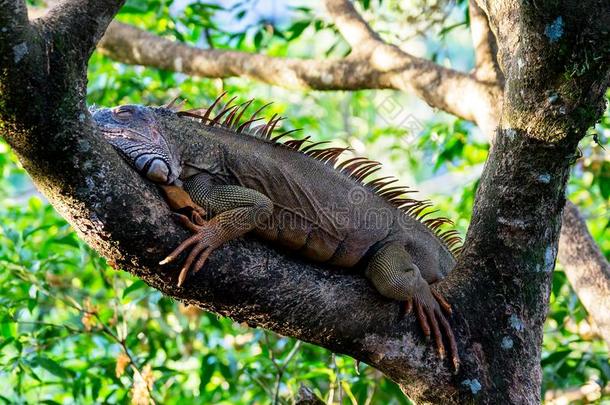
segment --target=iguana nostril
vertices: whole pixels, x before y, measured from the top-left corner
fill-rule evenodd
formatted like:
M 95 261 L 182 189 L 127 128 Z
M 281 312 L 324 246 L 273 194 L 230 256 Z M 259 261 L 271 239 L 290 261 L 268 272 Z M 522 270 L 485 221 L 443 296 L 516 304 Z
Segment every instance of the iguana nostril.
M 167 183 L 169 175 L 169 169 L 166 163 L 158 159 L 152 161 L 146 173 L 147 178 L 154 182 L 161 183 Z

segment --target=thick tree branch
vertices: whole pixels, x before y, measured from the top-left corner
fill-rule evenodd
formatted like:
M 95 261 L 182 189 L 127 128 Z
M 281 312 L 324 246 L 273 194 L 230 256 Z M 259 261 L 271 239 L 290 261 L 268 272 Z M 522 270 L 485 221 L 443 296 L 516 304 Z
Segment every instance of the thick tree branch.
M 28 26 L 28 15 L 26 5 L 24 0 L 0 0 L 0 54 L 5 54 L 9 52 L 9 48 L 14 46 L 23 40 L 23 35 L 24 31 Z
M 520 46 L 521 37 L 515 32 L 516 27 L 527 27 L 528 30 L 535 29 L 539 36 L 555 46 L 560 46 L 567 36 L 581 35 L 580 41 L 587 38 L 600 46 L 594 51 L 597 58 L 603 57 L 607 58 L 610 51 L 607 45 L 608 41 L 608 32 L 602 29 L 610 24 L 610 16 L 605 9 L 607 3 L 593 0 L 580 3 L 580 7 L 571 7 L 572 4 L 556 3 L 561 6 L 570 7 L 569 12 L 565 13 L 566 8 L 560 7 L 553 7 L 553 4 L 546 1 L 541 2 L 526 2 L 520 3 L 515 0 L 500 1 L 490 0 L 475 0 L 479 7 L 488 17 L 489 25 L 499 45 L 497 59 L 503 72 L 507 75 L 512 62 L 518 62 L 517 70 L 525 64 L 534 62 L 524 58 L 525 55 L 518 55 L 514 53 Z M 579 54 L 589 47 L 582 41 L 579 49 L 575 49 L 575 54 L 571 55 L 572 68 L 578 68 L 578 60 L 585 57 Z M 564 54 L 563 62 L 567 62 Z M 569 74 L 575 75 L 575 70 Z M 560 59 L 554 61 L 560 63 Z M 569 64 L 564 67 L 568 68 Z
M 2 17 L 10 15 L 8 10 L 17 10 L 12 25 L 9 24 L 0 31 L 12 29 L 13 35 L 20 35 L 19 43 L 11 47 L 13 51 L 0 53 L 0 67 L 2 74 L 0 81 L 0 94 L 11 102 L 0 105 L 0 109 L 11 144 L 15 149 L 26 151 L 34 156 L 39 154 L 53 156 L 55 136 L 71 136 L 85 125 L 87 110 L 85 103 L 87 63 L 97 41 L 124 0 L 67 0 L 58 4 L 43 18 L 29 22 L 24 2 L 3 2 Z M 10 136 L 11 132 L 18 133 L 27 128 L 31 131 L 32 138 Z M 48 112 L 60 109 L 64 113 L 55 115 Z
M 380 45 L 386 45 L 381 38 L 366 22 L 355 9 L 353 4 L 348 0 L 325 0 L 325 5 L 328 12 L 342 36 L 349 43 L 355 53 L 371 53 L 374 47 Z
M 141 178 L 93 131 L 76 134 L 87 147 L 70 156 L 56 156 L 55 164 L 63 170 L 46 171 L 43 177 L 39 167 L 47 167 L 42 162 L 22 159 L 40 189 L 49 199 L 57 210 L 73 224 L 80 237 L 109 260 L 113 266 L 130 271 L 167 295 L 255 327 L 261 327 L 325 347 L 337 353 L 344 353 L 374 366 L 405 387 L 449 400 L 464 388 L 455 383 L 448 365 L 440 363 L 432 345 L 424 339 L 414 316 L 401 316 L 400 304 L 380 296 L 358 269 L 348 272 L 316 265 L 292 256 L 249 237 L 228 243 L 213 253 L 205 269 L 190 279 L 182 289 L 176 286 L 179 267 L 161 268 L 157 262 L 188 235 L 180 226 L 169 221 L 170 211 L 154 187 Z M 465 292 L 458 295 L 447 294 L 455 306 L 470 298 Z M 65 170 L 68 165 L 80 168 L 78 172 Z
M 592 1 L 585 4 L 546 2 L 507 2 L 490 2 L 486 9 L 491 21 L 501 22 L 499 41 L 506 83 L 501 123 L 478 188 L 472 220 L 468 232 L 464 254 L 457 268 L 448 278 L 463 277 L 461 285 L 469 284 L 469 292 L 478 298 L 470 308 L 461 310 L 489 314 L 471 330 L 473 340 L 482 342 L 479 357 L 487 359 L 487 367 L 484 373 L 492 379 L 495 389 L 486 400 L 490 402 L 538 403 L 541 374 L 539 359 L 543 324 L 547 313 L 550 283 L 556 255 L 570 161 L 578 142 L 603 111 L 605 100 L 604 94 L 610 81 L 610 71 L 605 51 L 598 52 L 598 44 L 608 44 L 608 29 L 591 14 L 593 10 L 610 16 L 609 4 Z M 566 74 L 576 62 L 581 64 L 588 52 L 596 52 L 601 56 L 575 77 Z M 506 335 L 495 333 L 491 326 L 504 322 L 513 325 L 514 331 Z M 489 349 L 497 344 L 511 356 L 497 363 L 499 353 Z M 490 294 L 488 284 L 496 282 L 500 290 Z M 556 95 L 549 101 L 541 102 L 550 95 Z M 547 25 L 555 23 L 559 25 L 558 29 Z M 493 377 L 502 375 L 502 381 Z
M 70 38 L 69 42 L 79 54 L 82 52 L 86 62 L 106 29 L 108 25 L 125 1 L 126 0 L 64 0 L 51 9 L 43 18 L 45 23 L 52 26 L 56 38 Z M 57 41 L 59 46 L 63 41 Z
M 610 265 L 588 231 L 586 223 L 575 205 L 568 201 L 564 211 L 558 258 L 572 286 L 583 304 L 593 319 L 601 335 L 610 349 L 610 305 Z
M 500 86 L 504 86 L 504 78 L 497 61 L 497 45 L 494 35 L 489 26 L 488 20 L 486 15 L 481 8 L 477 5 L 475 0 L 469 0 L 470 27 L 475 57 L 475 77 L 479 80 L 491 83 L 495 83 Z
M 367 88 L 386 88 L 390 86 L 389 80 L 361 59 L 353 58 L 334 60 L 317 60 L 282 58 L 236 51 L 227 51 L 211 49 L 201 49 L 160 37 L 129 25 L 113 21 L 99 45 L 100 52 L 118 61 L 129 64 L 137 64 L 209 78 L 244 77 L 283 87 L 305 89 L 334 90 L 340 89 L 351 90 Z

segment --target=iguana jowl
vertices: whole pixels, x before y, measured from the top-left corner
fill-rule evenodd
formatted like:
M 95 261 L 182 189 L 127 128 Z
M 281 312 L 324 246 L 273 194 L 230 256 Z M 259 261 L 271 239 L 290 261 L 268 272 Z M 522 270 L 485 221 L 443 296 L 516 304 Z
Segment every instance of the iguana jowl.
M 158 107 L 127 105 L 93 111 L 93 118 L 107 139 L 142 175 L 161 186 L 171 207 L 180 213 L 181 222 L 195 233 L 171 253 L 161 264 L 175 260 L 181 253 L 190 249 L 179 277 L 179 285 L 183 283 L 190 271 L 197 273 L 213 250 L 225 242 L 252 231 L 263 238 L 288 248 L 309 259 L 342 267 L 361 267 L 382 296 L 405 302 L 408 312 L 414 308 L 424 333 L 433 337 L 442 358 L 445 352 L 441 328 L 449 341 L 453 364 L 457 369 L 459 362 L 454 335 L 442 311 L 451 312 L 449 304 L 429 286 L 445 276 L 454 268 L 459 239 L 455 231 L 441 231 L 440 226 L 451 221 L 444 218 L 423 219 L 430 204 L 406 197 L 407 188 L 392 185 L 396 180 L 390 178 L 364 179 L 379 169 L 379 163 L 359 157 L 336 163 L 344 148 L 325 148 L 304 139 L 280 141 L 287 134 L 271 137 L 280 118 L 274 117 L 265 124 L 256 126 L 258 111 L 245 121 L 241 119 L 251 102 L 232 106 L 233 98 L 216 115 L 211 114 L 222 95 L 209 108 L 177 112 L 173 105 Z

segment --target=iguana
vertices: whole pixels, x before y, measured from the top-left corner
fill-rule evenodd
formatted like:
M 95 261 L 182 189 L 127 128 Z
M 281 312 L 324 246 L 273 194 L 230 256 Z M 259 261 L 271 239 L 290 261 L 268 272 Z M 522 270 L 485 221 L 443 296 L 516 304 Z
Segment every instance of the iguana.
M 217 114 L 213 114 L 224 93 L 209 108 L 180 111 L 173 102 L 163 107 L 128 105 L 92 110 L 92 117 L 106 138 L 138 172 L 151 181 L 160 185 L 171 208 L 178 212 L 179 221 L 194 233 L 159 264 L 169 263 L 190 249 L 178 278 L 181 286 L 190 272 L 195 273 L 200 270 L 213 250 L 225 242 L 252 231 L 261 238 L 294 251 L 306 258 L 338 267 L 359 267 L 383 297 L 404 302 L 408 313 L 414 308 L 424 334 L 433 335 L 441 359 L 446 354 L 441 328 L 449 341 L 452 362 L 457 371 L 459 360 L 454 335 L 443 313 L 451 314 L 451 306 L 429 286 L 447 275 L 455 265 L 460 239 L 455 230 L 441 231 L 443 225 L 452 222 L 445 218 L 426 218 L 431 203 L 406 197 L 411 190 L 394 184 L 396 180 L 388 177 L 366 180 L 379 169 L 380 163 L 357 156 L 338 163 L 339 156 L 348 148 L 324 147 L 307 139 L 282 141 L 292 130 L 273 137 L 274 130 L 281 118 L 274 115 L 268 122 L 258 125 L 260 109 L 247 120 L 241 119 L 253 100 L 237 106 L 232 98 Z

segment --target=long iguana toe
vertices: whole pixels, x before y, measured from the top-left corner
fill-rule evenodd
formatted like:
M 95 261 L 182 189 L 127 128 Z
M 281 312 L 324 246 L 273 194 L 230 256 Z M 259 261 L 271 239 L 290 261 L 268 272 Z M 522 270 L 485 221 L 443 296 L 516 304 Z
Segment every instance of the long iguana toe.
M 453 367 L 456 373 L 458 371 L 460 362 L 455 337 L 451 327 L 444 314 L 443 310 L 450 314 L 451 309 L 449 304 L 439 293 L 431 289 L 425 289 L 416 295 L 413 299 L 416 314 L 424 334 L 428 339 L 432 334 L 440 358 L 444 359 L 447 352 L 443 338 L 444 335 L 449 344 L 449 350 Z
M 452 310 L 451 306 L 442 295 L 433 289 L 431 289 L 431 292 L 434 297 L 445 312 L 448 315 L 452 315 Z
M 211 252 L 227 240 L 228 240 L 222 227 L 217 220 L 213 219 L 205 222 L 201 225 L 196 224 L 183 215 L 176 216 L 184 226 L 195 234 L 181 243 L 175 250 L 160 263 L 162 265 L 172 262 L 184 252 L 190 249 L 189 253 L 180 272 L 178 280 L 178 286 L 182 286 L 190 272 L 197 273 L 204 265 Z

